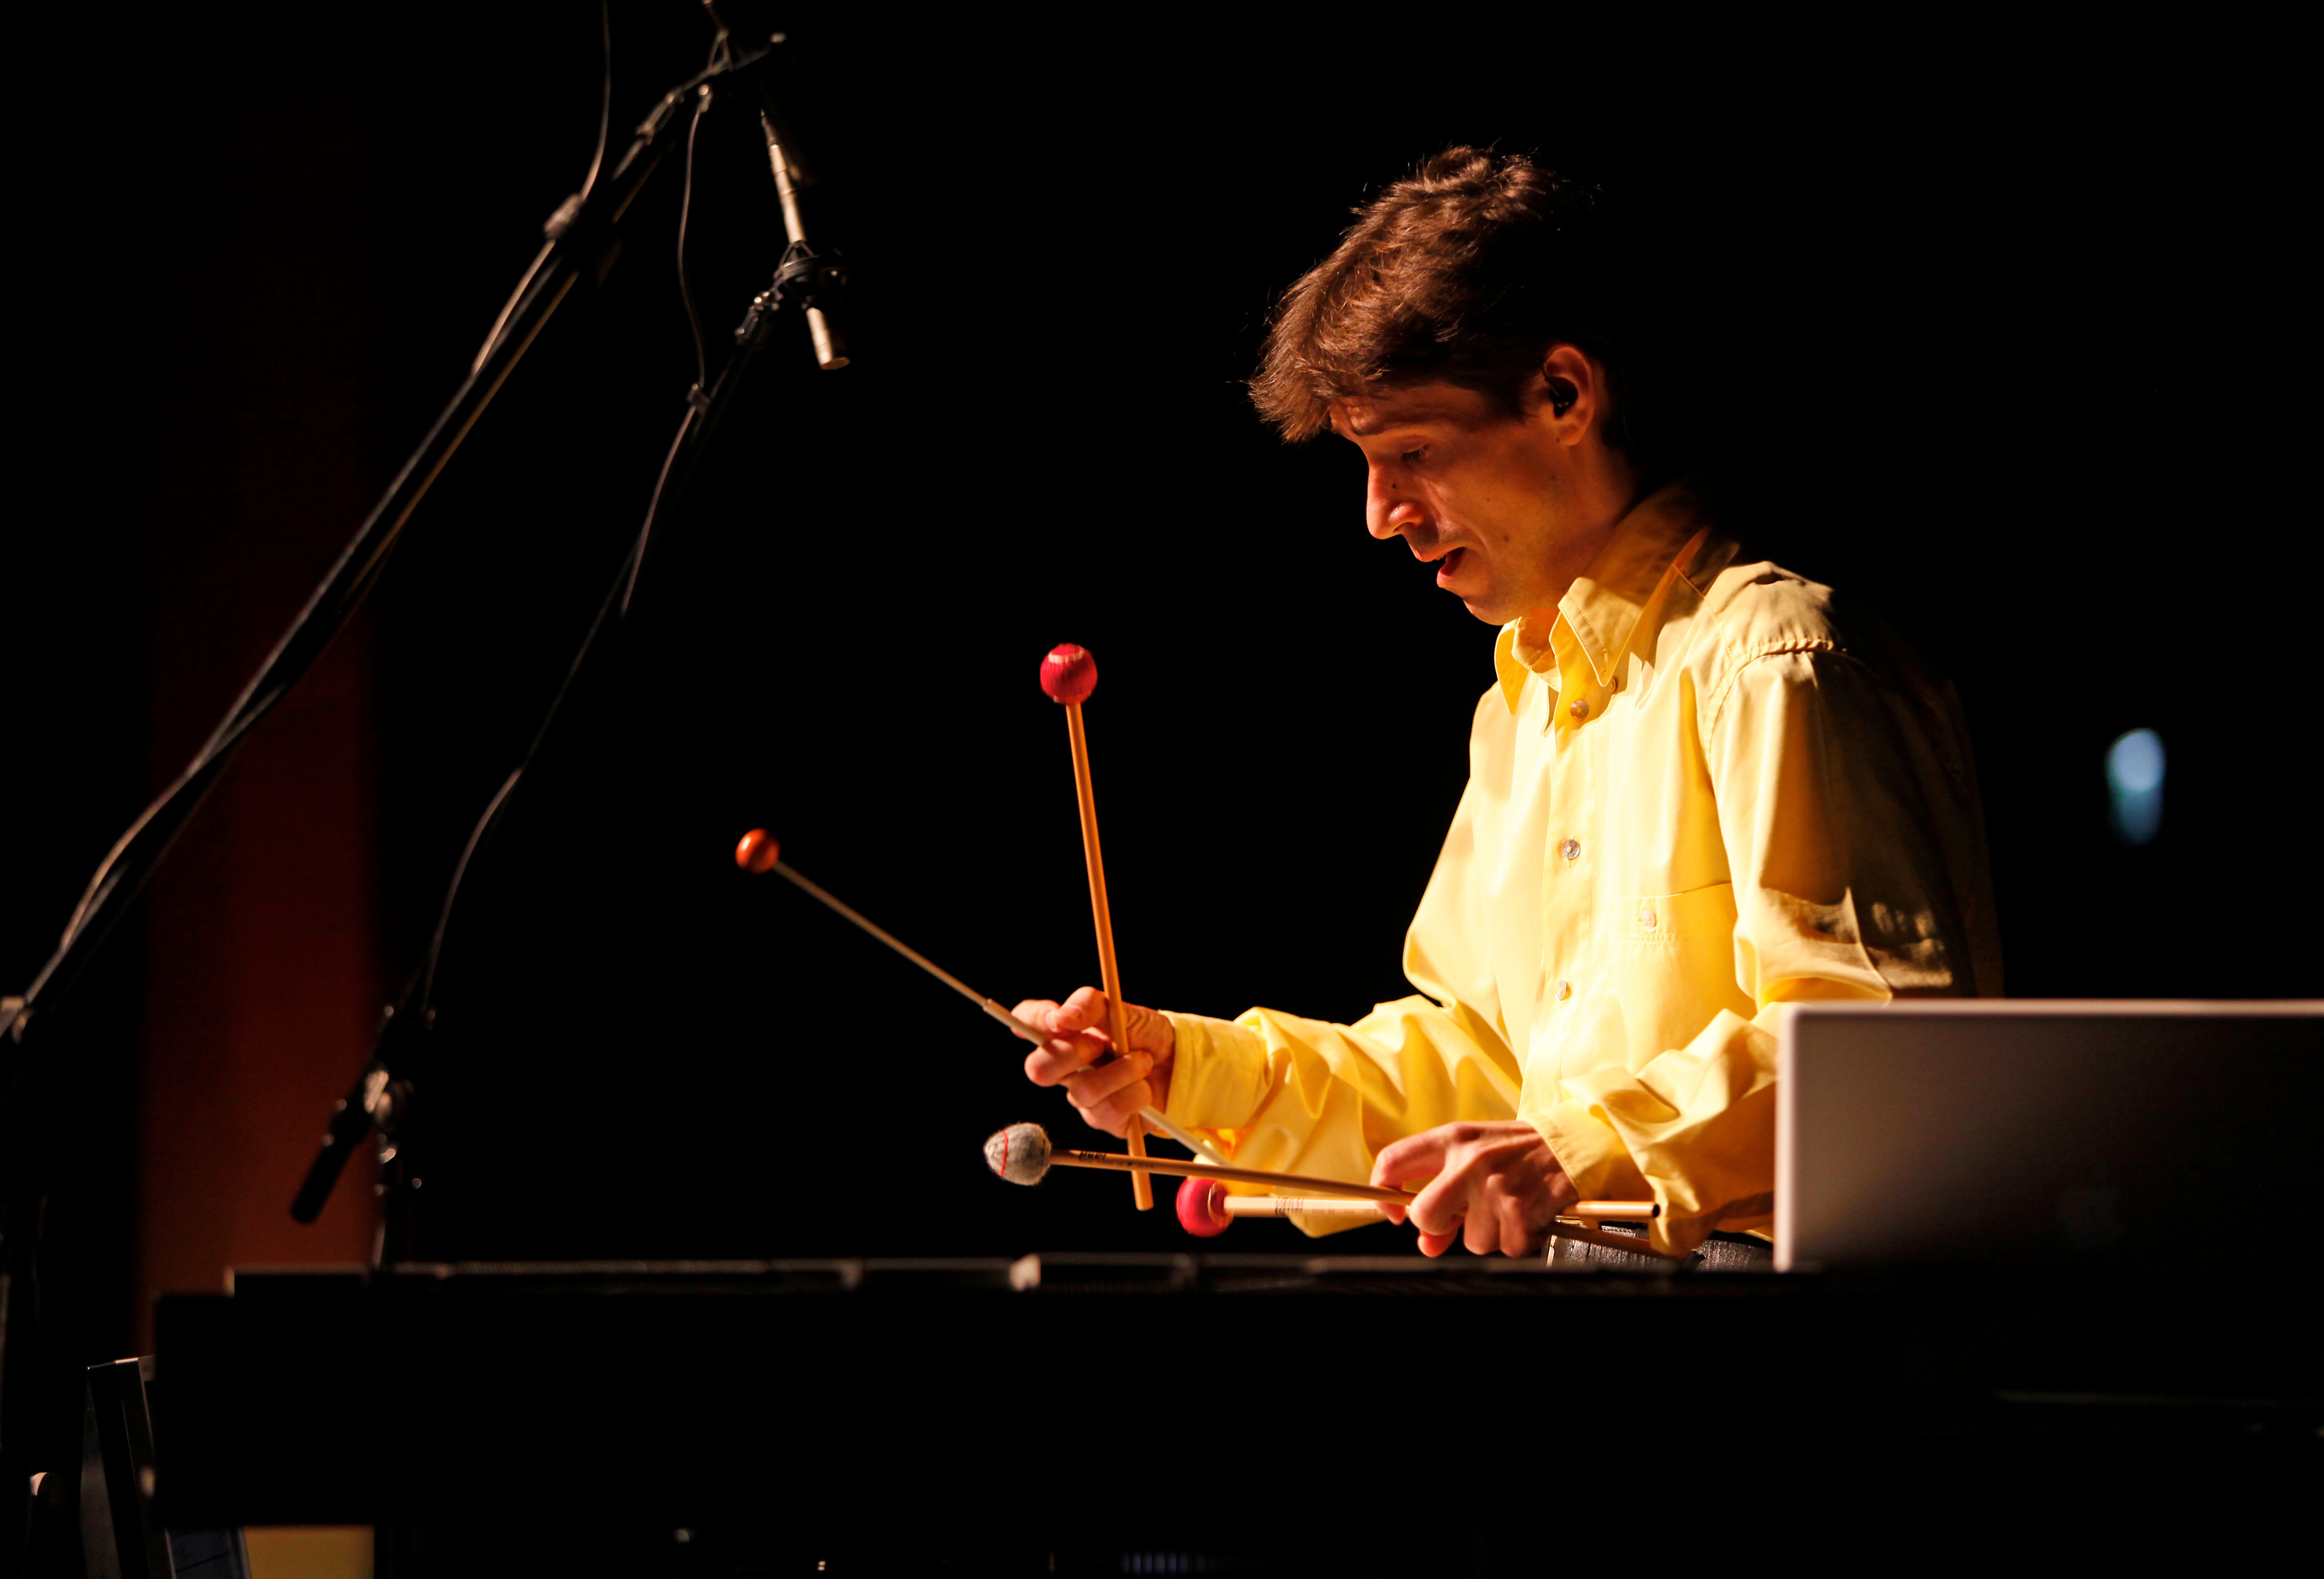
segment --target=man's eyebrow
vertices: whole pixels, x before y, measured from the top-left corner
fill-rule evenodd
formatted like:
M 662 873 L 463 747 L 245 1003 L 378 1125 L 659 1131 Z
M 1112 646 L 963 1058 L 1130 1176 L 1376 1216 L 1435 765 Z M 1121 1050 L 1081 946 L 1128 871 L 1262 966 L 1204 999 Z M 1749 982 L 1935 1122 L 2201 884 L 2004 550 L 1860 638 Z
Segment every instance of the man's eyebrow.
M 1423 405 L 1397 414 L 1390 419 L 1376 419 L 1361 424 L 1350 422 L 1341 430 L 1345 436 L 1353 437 L 1375 436 L 1396 428 L 1416 426 L 1443 418 L 1448 413 L 1441 407 Z

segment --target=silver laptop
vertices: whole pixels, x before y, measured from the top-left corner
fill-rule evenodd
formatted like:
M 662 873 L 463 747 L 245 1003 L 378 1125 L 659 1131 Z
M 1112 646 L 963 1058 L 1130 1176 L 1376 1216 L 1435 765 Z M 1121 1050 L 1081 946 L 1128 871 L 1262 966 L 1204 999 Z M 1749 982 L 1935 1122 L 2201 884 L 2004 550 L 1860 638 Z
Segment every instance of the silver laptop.
M 1811 1005 L 1796 1007 L 1781 1034 L 1777 1130 L 1776 1265 L 1784 1271 L 1949 1264 L 2130 1264 L 2153 1256 L 2307 1255 L 2324 1195 L 2324 1002 L 1926 1001 L 1873 1005 Z

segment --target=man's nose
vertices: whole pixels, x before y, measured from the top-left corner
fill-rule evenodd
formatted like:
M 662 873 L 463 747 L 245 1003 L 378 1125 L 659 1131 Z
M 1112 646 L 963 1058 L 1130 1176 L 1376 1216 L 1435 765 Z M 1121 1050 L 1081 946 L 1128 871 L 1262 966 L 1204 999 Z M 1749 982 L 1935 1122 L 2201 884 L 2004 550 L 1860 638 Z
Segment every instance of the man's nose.
M 1392 479 L 1378 467 L 1369 471 L 1366 502 L 1367 532 L 1377 539 L 1386 541 L 1425 519 L 1425 513 L 1415 500 L 1399 493 Z

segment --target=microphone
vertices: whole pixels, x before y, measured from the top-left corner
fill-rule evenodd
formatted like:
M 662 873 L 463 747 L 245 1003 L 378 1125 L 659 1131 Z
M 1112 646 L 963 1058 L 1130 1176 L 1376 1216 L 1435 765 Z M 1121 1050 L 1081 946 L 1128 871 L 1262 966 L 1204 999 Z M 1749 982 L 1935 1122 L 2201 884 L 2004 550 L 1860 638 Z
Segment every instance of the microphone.
M 838 270 L 809 245 L 798 197 L 804 171 L 776 102 L 766 56 L 785 41 L 782 32 L 752 32 L 741 14 L 754 8 L 745 0 L 703 0 L 715 26 L 734 51 L 753 46 L 761 51 L 758 64 L 744 73 L 758 97 L 761 121 L 784 222 L 788 245 L 775 279 L 778 291 L 802 302 L 819 368 L 834 372 L 849 365 L 850 356 L 827 309 L 835 298 L 841 281 Z

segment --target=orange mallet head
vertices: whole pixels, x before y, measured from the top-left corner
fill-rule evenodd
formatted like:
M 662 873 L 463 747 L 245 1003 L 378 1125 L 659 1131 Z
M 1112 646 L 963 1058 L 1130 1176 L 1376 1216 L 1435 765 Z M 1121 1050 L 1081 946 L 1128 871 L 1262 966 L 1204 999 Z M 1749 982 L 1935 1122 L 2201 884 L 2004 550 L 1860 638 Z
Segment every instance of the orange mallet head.
M 747 872 L 761 876 L 771 871 L 780 858 L 780 848 L 778 840 L 764 829 L 753 829 L 742 836 L 736 848 L 734 857 L 737 866 Z
M 1061 704 L 1076 704 L 1084 702 L 1093 693 L 1097 681 L 1097 672 L 1093 658 L 1085 648 L 1067 643 L 1055 647 L 1045 656 L 1041 667 L 1041 686 L 1049 698 Z

